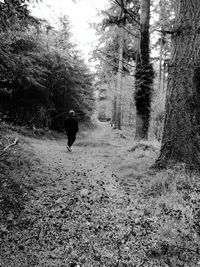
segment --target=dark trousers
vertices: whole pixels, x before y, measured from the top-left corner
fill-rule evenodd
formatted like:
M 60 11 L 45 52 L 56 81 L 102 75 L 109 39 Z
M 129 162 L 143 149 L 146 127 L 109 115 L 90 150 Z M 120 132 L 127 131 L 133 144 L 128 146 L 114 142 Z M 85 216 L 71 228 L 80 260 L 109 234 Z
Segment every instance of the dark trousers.
M 76 139 L 76 133 L 67 133 L 68 141 L 68 143 L 67 143 L 69 147 L 71 147 L 75 141 Z

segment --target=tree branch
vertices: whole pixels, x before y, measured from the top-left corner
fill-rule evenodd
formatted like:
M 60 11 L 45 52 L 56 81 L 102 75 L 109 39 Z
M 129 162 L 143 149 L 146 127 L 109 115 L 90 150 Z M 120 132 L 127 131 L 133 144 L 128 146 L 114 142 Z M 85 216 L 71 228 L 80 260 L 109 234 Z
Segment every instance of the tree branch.
M 135 34 L 134 34 L 125 27 L 122 25 L 119 26 L 121 27 L 130 34 L 135 37 L 137 38 L 139 37 Z
M 119 67 L 111 63 L 99 56 L 98 55 L 99 58 L 111 66 L 115 68 Z M 123 72 L 119 72 L 121 73 L 125 75 L 126 75 L 130 76 L 135 77 L 135 75 L 132 75 L 127 72 L 128 73 L 124 73 L 124 70 Z
M 122 60 L 120 60 L 112 55 L 105 52 L 99 49 L 96 50 L 99 51 L 99 52 L 108 56 L 119 61 L 120 61 Z M 123 60 L 122 61 L 125 65 L 127 65 L 131 67 L 135 67 L 135 65 L 130 64 L 126 62 Z
M 120 6 L 125 12 L 129 14 L 132 19 L 139 25 L 140 25 L 140 22 L 138 22 L 130 11 L 126 8 L 117 0 L 109 0 L 112 2 Z

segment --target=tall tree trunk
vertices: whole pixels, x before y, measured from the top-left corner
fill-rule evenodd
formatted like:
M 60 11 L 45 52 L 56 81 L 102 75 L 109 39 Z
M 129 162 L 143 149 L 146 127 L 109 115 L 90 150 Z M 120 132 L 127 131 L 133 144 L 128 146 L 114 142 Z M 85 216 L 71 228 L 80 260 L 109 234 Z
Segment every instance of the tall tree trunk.
M 112 122 L 114 125 L 114 127 L 116 127 L 117 115 L 117 96 L 115 93 L 113 101 L 113 113 Z
M 163 59 L 164 45 L 165 41 L 164 28 L 164 24 L 166 19 L 165 10 L 164 0 L 160 0 L 159 3 L 159 18 L 161 26 L 160 41 L 160 47 L 159 64 L 158 82 L 158 91 L 161 99 L 161 103 L 163 103 L 164 97 L 164 83 L 165 69 L 163 69 Z
M 160 51 L 159 60 L 159 64 L 158 79 L 158 93 L 159 91 L 161 95 L 162 93 L 162 70 L 163 54 L 163 35 L 161 32 L 160 43 Z
M 166 95 L 166 113 L 164 127 L 164 131 L 160 155 L 155 165 L 157 167 L 164 167 L 169 164 L 180 162 L 184 163 L 190 167 L 199 168 L 200 166 L 200 33 L 200 0 L 177 0 L 176 7 L 175 29 L 172 40 L 172 50 L 171 61 L 169 65 L 168 85 Z
M 117 82 L 117 100 L 116 105 L 117 103 L 116 110 L 116 115 L 115 128 L 117 129 L 121 129 L 121 101 L 122 81 L 123 63 L 123 50 L 124 40 L 123 33 L 123 29 L 120 29 L 119 42 L 119 63 L 118 67 Z
M 164 60 L 163 68 L 163 72 L 162 83 L 161 87 L 162 91 L 162 94 L 161 97 L 162 95 L 161 102 L 162 103 L 166 102 L 165 101 L 165 96 L 166 92 L 165 87 L 166 77 L 167 69 L 167 65 Z
M 150 0 L 141 0 L 140 24 L 140 51 L 137 58 L 135 78 L 135 93 L 136 115 L 136 132 L 135 139 L 137 140 L 148 139 L 148 134 L 150 115 L 151 95 L 153 79 L 153 69 L 150 63 L 149 54 L 149 31 L 150 9 Z
M 110 74 L 106 74 L 107 80 L 111 80 L 108 82 L 109 98 L 111 102 L 111 122 L 110 122 L 112 126 L 114 124 L 116 113 L 116 92 L 115 90 L 116 84 L 114 75 L 113 75 L 109 73 Z
M 121 103 L 122 85 L 122 80 L 123 66 L 123 62 L 124 36 L 124 31 L 121 26 L 121 24 L 124 28 L 125 22 L 124 10 L 121 6 L 120 16 L 119 14 L 119 20 L 121 21 L 119 25 L 119 37 L 118 41 L 119 49 L 119 60 L 117 78 L 117 94 L 116 109 L 115 128 L 121 130 Z M 121 0 L 121 5 L 124 6 L 124 0 Z

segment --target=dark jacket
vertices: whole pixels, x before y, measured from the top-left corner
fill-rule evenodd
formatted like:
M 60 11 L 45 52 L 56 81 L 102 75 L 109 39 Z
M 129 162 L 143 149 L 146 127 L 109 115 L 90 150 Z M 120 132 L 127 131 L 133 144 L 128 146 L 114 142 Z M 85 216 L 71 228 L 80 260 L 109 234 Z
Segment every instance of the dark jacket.
M 78 128 L 78 123 L 75 117 L 71 116 L 70 116 L 67 118 L 66 119 L 64 123 L 64 128 L 67 134 L 75 134 L 77 133 L 79 129 Z

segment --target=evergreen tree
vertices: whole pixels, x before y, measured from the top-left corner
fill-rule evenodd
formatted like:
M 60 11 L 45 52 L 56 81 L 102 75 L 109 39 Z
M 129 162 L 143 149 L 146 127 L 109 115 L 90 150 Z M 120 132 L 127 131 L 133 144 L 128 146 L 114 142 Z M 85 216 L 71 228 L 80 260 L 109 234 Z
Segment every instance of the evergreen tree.
M 93 77 L 70 38 L 70 24 L 68 18 L 61 18 L 61 27 L 56 31 L 46 23 L 38 22 L 36 29 L 35 23 L 27 24 L 23 27 L 14 27 L 15 23 L 13 22 L 12 27 L 7 24 L 0 33 L 0 38 L 1 42 L 0 47 L 0 111 L 9 115 L 15 123 L 26 125 L 35 125 L 39 127 L 45 127 L 49 126 L 58 129 L 62 129 L 63 117 L 71 108 L 75 109 L 82 120 L 90 117 L 94 105 L 93 86 Z M 48 43 L 48 45 L 43 44 Z

